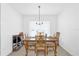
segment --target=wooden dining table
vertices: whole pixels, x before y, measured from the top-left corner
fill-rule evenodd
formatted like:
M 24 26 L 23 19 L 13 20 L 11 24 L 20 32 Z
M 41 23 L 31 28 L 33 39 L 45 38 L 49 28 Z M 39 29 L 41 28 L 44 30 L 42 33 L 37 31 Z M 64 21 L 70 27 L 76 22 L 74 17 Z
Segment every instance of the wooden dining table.
M 57 39 L 56 38 L 46 37 L 46 40 L 45 41 L 50 43 L 50 42 L 54 43 L 55 46 L 53 47 L 55 48 L 54 51 L 54 55 L 57 56 L 57 45 L 58 47 L 57 43 Z M 26 39 L 22 41 L 27 42 L 29 43 L 32 42 L 35 44 L 32 44 L 34 47 L 36 42 L 35 37 L 29 37 Z M 50 45 L 47 45 L 48 48 Z M 30 45 L 29 44 L 29 46 L 30 46 Z

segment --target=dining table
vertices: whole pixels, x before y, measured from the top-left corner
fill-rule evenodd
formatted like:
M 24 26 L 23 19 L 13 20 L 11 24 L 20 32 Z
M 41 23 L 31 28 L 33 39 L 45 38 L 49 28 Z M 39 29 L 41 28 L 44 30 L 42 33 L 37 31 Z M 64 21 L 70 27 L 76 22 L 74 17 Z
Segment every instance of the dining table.
M 57 56 L 57 45 L 58 47 L 57 43 L 57 39 L 54 37 L 46 37 L 45 42 L 50 42 L 48 43 L 52 42 L 55 46 L 53 47 L 55 48 L 54 51 L 54 56 Z M 35 38 L 36 37 L 28 37 L 22 41 L 30 43 L 30 42 L 34 43 L 30 45 L 29 43 L 29 46 L 35 46 L 36 41 Z M 50 45 L 47 45 L 48 48 Z

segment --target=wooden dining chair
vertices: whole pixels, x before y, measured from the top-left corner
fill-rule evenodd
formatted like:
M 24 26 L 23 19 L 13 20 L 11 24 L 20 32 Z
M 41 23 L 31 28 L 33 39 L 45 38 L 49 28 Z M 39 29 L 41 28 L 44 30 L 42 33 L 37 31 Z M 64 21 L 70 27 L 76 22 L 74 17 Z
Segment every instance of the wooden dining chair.
M 55 35 L 55 39 L 58 41 L 55 42 L 57 46 L 55 47 L 59 46 L 59 42 L 60 32 L 56 32 Z M 55 52 L 54 50 L 55 57 L 57 54 L 57 52 L 54 47 Z
M 43 51 L 45 56 L 46 54 L 47 56 L 47 48 L 45 38 L 44 36 L 36 36 L 35 40 L 36 38 L 36 43 L 35 47 L 36 51 L 35 52 L 37 56 L 39 51 Z
M 52 36 L 56 38 L 54 39 L 57 39 L 57 44 L 59 47 L 59 42 L 60 32 L 57 32 Z
M 28 47 L 29 49 L 28 38 L 26 37 L 26 33 L 25 35 L 25 39 L 23 41 L 26 52 L 26 57 L 28 54 Z
M 59 46 L 59 40 L 60 32 L 57 32 L 53 34 L 54 35 L 50 37 L 50 40 L 57 40 L 55 41 L 57 42 L 53 42 L 47 43 L 47 47 L 49 48 L 53 48 L 52 49 L 54 52 L 55 57 L 57 54 L 57 50 L 56 52 L 55 48 L 56 47 Z M 56 43 L 56 46 L 55 45 L 55 43 Z

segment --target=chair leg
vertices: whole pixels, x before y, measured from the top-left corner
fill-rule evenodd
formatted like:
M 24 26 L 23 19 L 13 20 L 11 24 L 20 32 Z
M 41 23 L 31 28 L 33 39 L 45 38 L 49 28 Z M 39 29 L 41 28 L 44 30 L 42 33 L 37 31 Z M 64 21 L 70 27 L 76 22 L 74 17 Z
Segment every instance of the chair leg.
M 46 47 L 46 55 L 48 55 L 48 47 Z
M 54 56 L 57 56 L 57 52 L 55 50 L 54 52 Z
M 54 55 L 57 56 L 57 45 L 55 41 L 55 46 Z
M 46 56 L 46 51 L 44 51 L 44 56 Z
M 45 55 L 48 55 L 48 50 L 46 48 Z
M 35 53 L 36 51 L 36 56 L 38 56 L 38 53 L 36 49 Z
M 36 51 L 36 56 L 38 56 L 37 52 Z
M 47 50 L 45 50 L 44 53 L 45 57 L 47 54 Z
M 26 49 L 26 57 L 28 54 L 28 49 Z

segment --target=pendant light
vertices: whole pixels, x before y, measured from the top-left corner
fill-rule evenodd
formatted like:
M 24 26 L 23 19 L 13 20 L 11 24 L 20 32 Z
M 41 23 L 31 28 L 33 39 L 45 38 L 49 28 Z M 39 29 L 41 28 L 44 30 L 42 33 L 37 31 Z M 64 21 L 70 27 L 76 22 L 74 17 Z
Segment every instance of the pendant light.
M 40 16 L 40 6 L 38 6 L 39 10 L 39 20 L 35 23 L 38 25 L 42 25 L 43 23 L 42 21 L 41 23 Z

